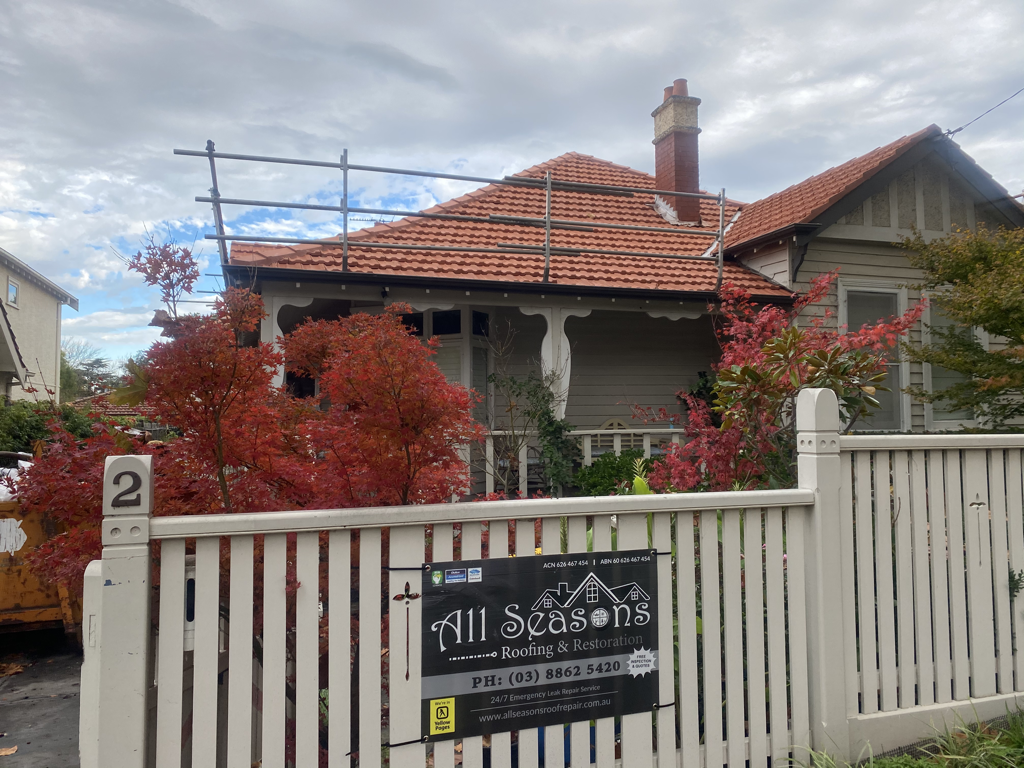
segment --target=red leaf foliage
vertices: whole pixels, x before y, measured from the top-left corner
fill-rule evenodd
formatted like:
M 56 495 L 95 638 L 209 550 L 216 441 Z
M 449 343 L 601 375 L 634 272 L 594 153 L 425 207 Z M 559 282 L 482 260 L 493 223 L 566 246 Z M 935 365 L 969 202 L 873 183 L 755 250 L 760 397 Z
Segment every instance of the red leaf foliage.
M 29 556 L 40 577 L 80 594 L 84 567 L 100 554 L 103 464 L 106 456 L 129 453 L 154 455 L 155 514 L 197 514 L 442 502 L 463 491 L 469 481 L 459 448 L 482 437 L 482 429 L 470 416 L 477 395 L 447 381 L 431 359 L 435 348 L 409 335 L 398 316 L 405 306 L 377 316 L 359 314 L 333 322 L 308 323 L 282 342 L 292 368 L 319 376 L 319 398 L 302 400 L 274 384 L 274 375 L 286 357 L 271 344 L 250 341 L 264 313 L 260 296 L 230 288 L 209 315 L 184 315 L 166 324 L 163 337 L 148 350 L 145 374 L 149 382 L 147 398 L 163 422 L 174 426 L 181 435 L 165 443 L 144 444 L 109 424 L 97 424 L 91 437 L 80 441 L 56 424 L 40 459 L 22 473 L 14 490 L 26 512 L 41 511 L 64 532 Z M 226 576 L 228 550 L 221 552 Z M 290 570 L 290 588 L 298 586 Z
M 837 275 L 837 270 L 814 278 L 808 292 L 796 298 L 792 308 L 755 304 L 747 291 L 727 283 L 720 292 L 720 323 L 718 334 L 723 356 L 716 366 L 715 407 L 683 390 L 677 394 L 688 406 L 687 443 L 672 446 L 663 461 L 652 463 L 649 480 L 653 489 L 678 491 L 746 489 L 791 479 L 790 453 L 796 395 L 805 387 L 827 387 L 837 392 L 841 405 L 852 418 L 868 410 L 875 387 L 884 377 L 886 357 L 919 320 L 926 305 L 919 303 L 900 317 L 887 318 L 844 334 L 831 327 L 832 310 L 818 313 L 807 327 L 798 327 L 797 316 L 826 298 Z M 665 410 L 634 408 L 634 416 L 645 421 L 679 421 Z

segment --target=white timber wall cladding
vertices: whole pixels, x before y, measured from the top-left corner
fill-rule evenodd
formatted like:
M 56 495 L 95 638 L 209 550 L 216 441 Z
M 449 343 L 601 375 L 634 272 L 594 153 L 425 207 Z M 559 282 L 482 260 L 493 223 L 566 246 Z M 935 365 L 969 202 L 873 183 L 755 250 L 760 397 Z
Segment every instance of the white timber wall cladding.
M 923 273 L 911 266 L 903 251 L 889 244 L 869 242 L 856 242 L 822 237 L 810 242 L 793 290 L 804 292 L 810 288 L 810 281 L 817 275 L 839 269 L 839 277 L 823 300 L 815 306 L 807 308 L 801 317 L 801 322 L 809 325 L 813 318 L 823 316 L 828 310 L 833 314 L 827 326 L 838 327 L 841 315 L 839 283 L 846 280 L 853 290 L 870 290 L 872 286 L 879 288 L 894 288 L 915 284 L 923 280 Z M 914 400 L 911 404 L 911 429 L 919 432 L 925 428 L 925 411 L 923 403 Z M 923 364 L 911 362 L 909 366 L 909 385 L 920 386 L 924 384 Z M 920 300 L 920 292 L 909 287 L 906 292 L 908 308 Z M 920 323 L 909 333 L 908 340 L 914 344 L 920 344 L 922 329 Z
M 628 425 L 643 426 L 642 422 L 631 420 L 630 404 L 666 408 L 677 414 L 680 410 L 675 394 L 681 389 L 687 389 L 697 383 L 699 370 L 711 373 L 711 365 L 721 356 L 710 317 L 705 315 L 695 319 L 652 318 L 644 312 L 595 311 L 586 318 L 568 318 L 565 330 L 572 345 L 572 367 L 566 417 L 579 428 L 598 428 L 610 418 L 620 418 Z
M 760 273 L 784 286 L 789 286 L 791 281 L 791 269 L 789 255 L 789 245 L 787 241 L 773 245 L 760 248 L 752 255 L 742 257 L 742 263 Z

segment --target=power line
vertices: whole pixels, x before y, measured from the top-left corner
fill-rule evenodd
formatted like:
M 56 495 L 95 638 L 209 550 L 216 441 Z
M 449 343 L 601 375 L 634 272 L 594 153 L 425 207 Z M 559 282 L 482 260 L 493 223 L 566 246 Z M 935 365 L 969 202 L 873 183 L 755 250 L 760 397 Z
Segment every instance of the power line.
M 962 131 L 967 127 L 1009 101 L 1018 95 L 1024 92 L 1024 88 L 1022 88 L 996 105 L 964 125 L 954 130 L 948 130 L 944 133 L 947 137 L 951 137 L 956 134 Z

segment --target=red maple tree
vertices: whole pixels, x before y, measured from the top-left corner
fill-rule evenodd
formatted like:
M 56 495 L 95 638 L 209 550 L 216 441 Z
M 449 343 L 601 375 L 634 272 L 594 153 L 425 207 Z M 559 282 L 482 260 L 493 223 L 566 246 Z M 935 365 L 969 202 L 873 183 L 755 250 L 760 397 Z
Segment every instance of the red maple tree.
M 468 470 L 459 450 L 484 434 L 470 415 L 478 397 L 465 387 L 449 383 L 431 359 L 437 342 L 422 343 L 400 322 L 401 304 L 380 315 L 358 314 L 332 322 L 308 322 L 282 341 L 293 369 L 318 377 L 320 395 L 303 400 L 273 382 L 286 357 L 271 344 L 253 339 L 264 312 L 261 297 L 246 290 L 229 289 L 219 298 L 210 314 L 162 315 L 163 337 L 151 346 L 132 390 L 142 391 L 161 419 L 179 434 L 167 442 L 145 444 L 115 424 L 97 423 L 92 436 L 79 441 L 54 421 L 51 437 L 39 460 L 9 484 L 26 512 L 39 511 L 64 531 L 28 557 L 40 577 L 80 594 L 85 565 L 100 555 L 103 459 L 110 455 L 133 453 L 154 455 L 155 514 L 193 514 L 426 503 L 449 500 L 468 486 Z M 180 282 L 170 273 L 161 289 L 166 299 Z

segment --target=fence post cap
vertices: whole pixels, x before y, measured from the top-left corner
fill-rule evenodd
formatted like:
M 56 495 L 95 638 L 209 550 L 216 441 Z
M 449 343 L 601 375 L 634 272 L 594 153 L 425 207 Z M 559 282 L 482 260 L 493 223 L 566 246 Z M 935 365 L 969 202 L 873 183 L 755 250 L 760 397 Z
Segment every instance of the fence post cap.
M 811 388 L 800 391 L 797 398 L 796 415 L 796 424 L 798 432 L 808 431 L 813 432 L 838 432 L 840 428 L 839 409 L 837 396 L 831 389 L 821 388 Z
M 123 455 L 107 457 L 105 461 L 103 485 L 103 517 L 129 515 L 150 517 L 153 506 L 152 456 Z

